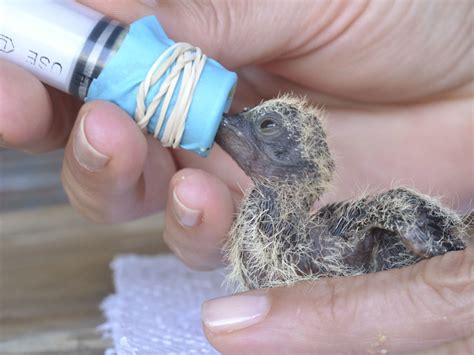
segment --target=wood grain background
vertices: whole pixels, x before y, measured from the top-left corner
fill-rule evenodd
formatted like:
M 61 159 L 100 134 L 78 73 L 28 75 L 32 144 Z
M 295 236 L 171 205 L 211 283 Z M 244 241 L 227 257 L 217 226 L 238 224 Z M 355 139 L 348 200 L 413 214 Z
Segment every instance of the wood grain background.
M 92 224 L 81 217 L 67 205 L 67 200 L 60 183 L 60 171 L 62 159 L 62 151 L 40 156 L 33 156 L 0 149 L 0 354 L 103 354 L 111 341 L 102 338 L 96 328 L 104 321 L 99 308 L 101 301 L 113 291 L 112 276 L 108 265 L 115 255 L 127 253 L 154 254 L 169 252 L 160 238 L 163 224 L 163 217 L 159 215 L 126 224 L 109 226 Z

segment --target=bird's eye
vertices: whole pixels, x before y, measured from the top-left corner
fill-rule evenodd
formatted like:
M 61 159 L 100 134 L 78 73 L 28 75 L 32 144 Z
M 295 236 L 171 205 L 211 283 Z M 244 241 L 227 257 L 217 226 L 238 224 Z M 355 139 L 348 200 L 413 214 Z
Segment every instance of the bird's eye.
M 263 136 L 268 137 L 272 137 L 278 135 L 280 132 L 280 124 L 278 118 L 274 115 L 268 114 L 264 116 L 258 121 L 258 130 Z
M 274 120 L 270 118 L 266 118 L 268 119 L 264 119 L 260 124 L 260 128 L 262 132 L 269 131 L 275 128 L 276 126 L 276 124 Z

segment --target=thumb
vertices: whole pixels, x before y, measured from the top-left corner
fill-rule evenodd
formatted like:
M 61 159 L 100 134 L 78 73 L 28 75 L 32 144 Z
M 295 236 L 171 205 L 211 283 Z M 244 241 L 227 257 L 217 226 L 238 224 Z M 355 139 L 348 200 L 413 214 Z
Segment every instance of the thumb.
M 300 283 L 292 287 L 252 291 L 238 295 L 211 300 L 203 304 L 202 315 L 206 334 L 211 343 L 222 353 L 249 354 L 255 353 L 266 354 L 365 353 L 411 352 L 430 348 L 469 336 L 474 328 L 474 272 L 474 247 L 461 252 L 453 252 L 407 268 L 349 278 L 324 279 L 317 281 Z

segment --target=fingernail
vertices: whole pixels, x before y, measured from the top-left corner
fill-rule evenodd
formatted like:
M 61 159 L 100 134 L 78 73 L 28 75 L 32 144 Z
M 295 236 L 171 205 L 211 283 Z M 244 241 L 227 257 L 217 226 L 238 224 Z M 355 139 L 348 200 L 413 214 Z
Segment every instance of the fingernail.
M 182 198 L 186 193 L 183 183 L 178 183 L 180 184 L 176 185 L 173 191 L 173 202 L 175 215 L 179 223 L 184 227 L 189 228 L 197 226 L 201 223 L 202 215 L 202 211 L 191 208 L 187 206 L 182 202 Z
M 260 322 L 265 318 L 269 311 L 271 306 L 271 301 L 267 290 L 252 291 L 242 294 L 213 299 L 205 302 L 202 307 L 201 316 L 204 324 L 210 331 L 218 333 L 223 332 L 230 332 L 249 327 Z
M 74 156 L 80 165 L 87 170 L 92 171 L 98 171 L 105 167 L 108 162 L 109 162 L 110 158 L 106 155 L 100 152 L 94 147 L 92 145 L 88 139 L 85 132 L 85 122 L 87 115 L 87 113 L 80 118 L 79 127 L 76 134 L 74 138 L 73 147 Z

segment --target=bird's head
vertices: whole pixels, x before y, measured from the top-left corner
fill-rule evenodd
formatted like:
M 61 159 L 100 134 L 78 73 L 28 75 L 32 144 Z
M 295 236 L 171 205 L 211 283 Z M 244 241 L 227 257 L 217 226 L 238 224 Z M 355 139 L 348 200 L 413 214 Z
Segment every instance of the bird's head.
M 334 168 L 334 163 L 330 154 L 321 120 L 323 113 L 322 111 L 310 105 L 303 99 L 290 96 L 284 96 L 264 102 L 253 108 L 234 115 L 225 115 L 218 132 L 216 142 L 232 157 L 248 176 L 254 179 L 263 178 L 269 180 L 296 182 L 306 178 L 316 179 L 322 182 L 327 182 L 331 179 Z

